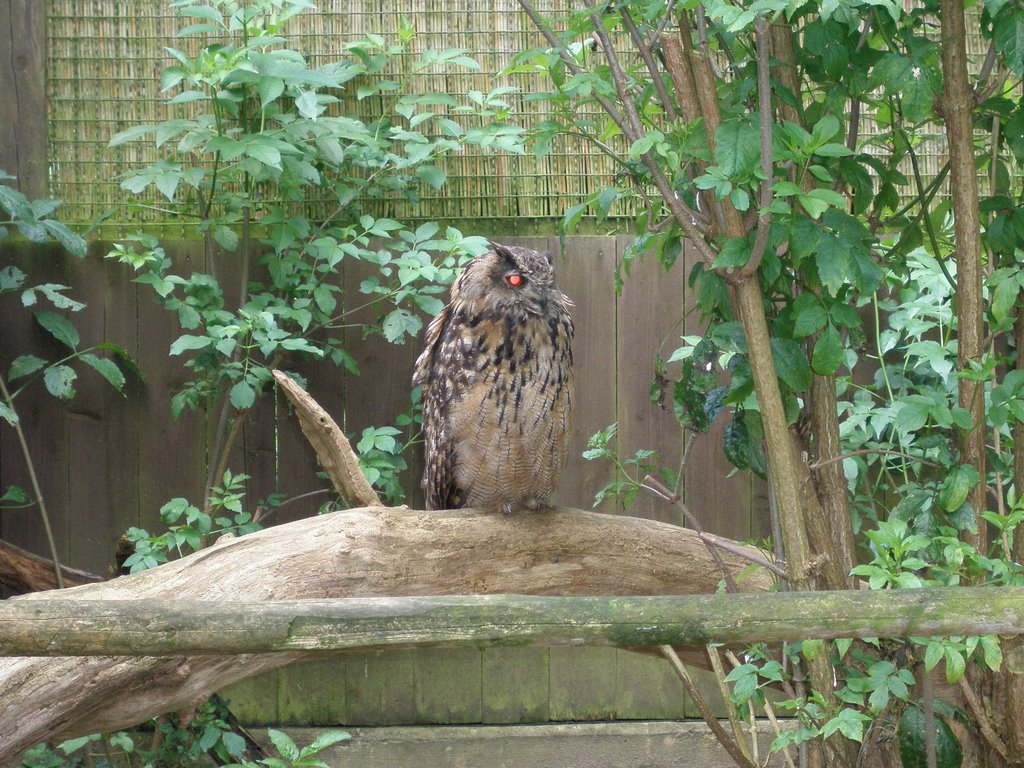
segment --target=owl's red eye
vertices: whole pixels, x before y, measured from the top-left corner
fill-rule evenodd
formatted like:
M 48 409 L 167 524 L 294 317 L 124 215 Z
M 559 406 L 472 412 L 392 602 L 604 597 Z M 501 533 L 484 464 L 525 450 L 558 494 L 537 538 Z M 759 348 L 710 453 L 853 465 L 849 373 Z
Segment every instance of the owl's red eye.
M 525 278 L 523 275 L 516 273 L 511 273 L 506 276 L 506 281 L 510 286 L 515 287 L 521 287 L 525 282 Z

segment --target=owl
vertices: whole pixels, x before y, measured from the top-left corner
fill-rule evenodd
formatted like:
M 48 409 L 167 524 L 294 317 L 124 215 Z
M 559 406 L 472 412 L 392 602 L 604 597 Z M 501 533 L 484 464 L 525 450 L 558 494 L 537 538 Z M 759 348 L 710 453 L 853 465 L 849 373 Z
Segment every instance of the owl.
M 572 345 L 574 328 L 569 312 L 572 303 L 556 286 L 550 257 L 529 249 L 492 243 L 490 251 L 471 260 L 452 286 L 450 302 L 426 329 L 424 349 L 417 360 L 412 385 L 423 384 L 423 431 L 425 439 L 425 469 L 422 481 L 427 509 L 470 507 L 501 508 L 507 513 L 520 508 L 546 507 L 565 461 L 574 393 Z

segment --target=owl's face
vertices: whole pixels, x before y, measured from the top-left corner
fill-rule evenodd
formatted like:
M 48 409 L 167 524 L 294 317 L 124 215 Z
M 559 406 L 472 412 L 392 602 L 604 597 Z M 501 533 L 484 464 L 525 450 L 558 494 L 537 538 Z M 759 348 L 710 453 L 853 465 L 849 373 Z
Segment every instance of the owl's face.
M 533 315 L 544 315 L 550 306 L 563 301 L 563 296 L 555 283 L 550 256 L 526 248 L 492 244 L 492 250 L 472 260 L 452 288 L 452 299 L 483 306 L 506 313 L 518 311 Z

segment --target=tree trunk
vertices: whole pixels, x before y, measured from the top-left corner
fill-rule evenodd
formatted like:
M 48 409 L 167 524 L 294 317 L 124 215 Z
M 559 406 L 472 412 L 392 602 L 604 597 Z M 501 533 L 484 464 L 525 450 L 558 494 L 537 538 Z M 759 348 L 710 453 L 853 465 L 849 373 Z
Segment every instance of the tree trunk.
M 423 513 L 399 509 L 367 508 L 317 517 L 218 542 L 213 547 L 151 570 L 103 583 L 14 598 L 20 604 L 53 599 L 112 600 L 151 598 L 185 601 L 278 600 L 349 597 L 503 593 L 545 595 L 657 595 L 714 593 L 721 577 L 706 546 L 694 531 L 658 522 L 565 509 L 517 515 L 485 514 L 470 510 Z M 70 657 L 0 659 L 0 766 L 35 742 L 126 728 L 161 713 L 191 706 L 224 685 L 302 658 L 301 652 L 231 656 L 206 655 L 163 658 Z M 719 554 L 745 591 L 767 591 L 773 582 L 765 568 L 739 579 L 751 562 L 723 549 Z
M 957 272 L 956 303 L 958 330 L 958 370 L 967 371 L 980 364 L 983 352 L 983 317 L 981 251 L 980 234 L 981 230 L 973 131 L 974 96 L 968 81 L 966 58 L 966 34 L 963 0 L 942 0 L 940 8 L 943 76 L 944 80 L 941 106 L 946 128 L 950 157 L 951 195 L 954 215 Z M 962 463 L 974 466 L 981 479 L 969 495 L 968 500 L 977 515 L 986 508 L 985 457 L 985 410 L 982 382 L 962 377 L 959 381 L 959 404 L 972 414 L 973 428 L 963 434 L 960 442 Z M 978 535 L 965 537 L 983 553 L 986 545 L 985 523 L 978 518 Z

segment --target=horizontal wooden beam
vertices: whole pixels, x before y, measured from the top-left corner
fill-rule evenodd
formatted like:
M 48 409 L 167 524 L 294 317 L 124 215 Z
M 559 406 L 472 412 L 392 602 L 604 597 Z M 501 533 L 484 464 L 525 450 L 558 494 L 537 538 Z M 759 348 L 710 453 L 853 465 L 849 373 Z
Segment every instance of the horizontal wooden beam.
M 1024 634 L 1024 587 L 901 590 L 632 597 L 545 597 L 514 595 L 488 595 L 457 597 L 392 597 L 264 602 L 225 602 L 144 599 L 136 600 L 88 600 L 15 598 L 0 603 L 0 654 L 11 656 L 153 656 L 337 651 L 401 646 L 584 645 L 646 646 L 789 641 L 820 638 L 1003 634 Z

